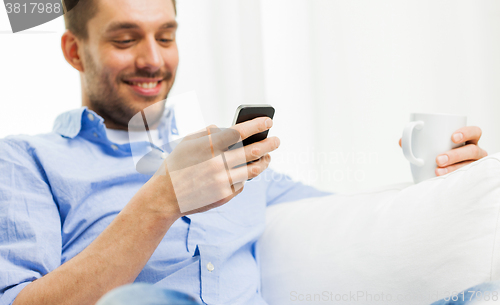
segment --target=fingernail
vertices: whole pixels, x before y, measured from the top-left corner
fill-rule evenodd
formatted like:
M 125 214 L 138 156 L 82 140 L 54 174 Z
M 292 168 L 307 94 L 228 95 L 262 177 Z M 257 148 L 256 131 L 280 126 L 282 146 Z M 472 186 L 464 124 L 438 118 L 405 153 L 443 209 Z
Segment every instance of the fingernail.
M 439 165 L 443 165 L 447 163 L 449 159 L 447 155 L 441 155 L 437 157 L 437 162 Z
M 439 176 L 441 175 L 443 175 L 447 174 L 448 171 L 447 168 L 439 168 L 438 167 L 437 172 Z
M 279 147 L 280 145 L 280 141 L 278 137 L 277 139 L 276 137 L 275 142 L 276 147 Z
M 267 128 L 271 128 L 273 123 L 271 119 L 267 119 L 265 123 L 265 124 Z
M 463 137 L 463 134 L 461 133 L 455 133 L 453 136 L 453 141 L 456 143 L 460 143 L 458 142 L 462 141 Z

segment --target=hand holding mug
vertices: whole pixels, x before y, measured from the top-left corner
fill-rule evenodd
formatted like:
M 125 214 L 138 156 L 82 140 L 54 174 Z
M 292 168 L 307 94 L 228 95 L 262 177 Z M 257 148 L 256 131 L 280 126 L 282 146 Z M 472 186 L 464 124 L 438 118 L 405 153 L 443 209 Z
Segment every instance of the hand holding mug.
M 403 136 L 399 143 L 402 146 L 405 157 L 410 161 L 413 176 L 416 183 L 420 182 L 434 176 L 440 176 L 449 173 L 469 164 L 486 156 L 486 152 L 477 145 L 482 133 L 480 128 L 475 126 L 466 126 L 466 117 L 453 115 L 439 114 L 427 114 L 415 113 L 411 115 L 411 121 L 406 127 L 404 131 Z
M 452 136 L 452 141 L 455 143 L 465 143 L 465 145 L 449 151 L 438 156 L 437 155 L 436 162 L 439 168 L 436 168 L 436 175 L 439 176 L 452 172 L 458 169 L 482 158 L 488 155 L 486 151 L 478 146 L 478 142 L 481 138 L 482 132 L 480 128 L 476 126 L 468 126 L 458 129 Z
M 457 144 L 465 143 L 465 145 L 448 151 L 436 157 L 436 162 L 438 166 L 435 172 L 437 176 L 445 175 L 482 158 L 488 156 L 488 153 L 483 149 L 479 147 L 478 143 L 482 134 L 482 130 L 476 126 L 466 126 L 456 131 L 452 136 L 452 141 Z M 401 138 L 398 142 L 401 148 Z

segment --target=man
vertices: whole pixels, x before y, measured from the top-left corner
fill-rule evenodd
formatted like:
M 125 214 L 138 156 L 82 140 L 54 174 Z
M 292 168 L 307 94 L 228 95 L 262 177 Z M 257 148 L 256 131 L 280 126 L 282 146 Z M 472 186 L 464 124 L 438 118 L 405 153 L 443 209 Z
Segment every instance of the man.
M 255 244 L 264 228 L 264 214 L 266 206 L 283 202 L 327 194 L 280 176 L 267 169 L 270 159 L 268 154 L 279 146 L 279 140 L 274 137 L 241 149 L 247 161 L 258 161 L 246 166 L 244 175 L 234 167 L 229 170 L 237 177 L 231 182 L 237 191 L 220 200 L 193 211 L 182 212 L 175 193 L 191 193 L 195 201 L 202 201 L 207 193 L 222 190 L 223 181 L 216 178 L 227 172 L 208 166 L 184 179 L 185 183 L 174 191 L 170 172 L 152 176 L 138 173 L 132 161 L 131 145 L 121 140 L 132 117 L 146 108 L 154 110 L 149 126 L 154 137 L 168 140 L 175 132 L 175 116 L 163 102 L 174 82 L 179 58 L 175 38 L 177 23 L 173 0 L 83 0 L 65 16 L 67 29 L 61 40 L 62 51 L 68 63 L 80 72 L 82 89 L 82 108 L 59 115 L 52 133 L 32 137 L 26 136 L 8 137 L 0 142 L 0 300 L 2 304 L 93 304 L 114 288 L 137 281 L 156 285 L 135 285 L 117 290 L 100 302 L 107 303 L 120 299 L 136 304 L 159 304 L 166 299 L 181 305 L 196 302 L 210 304 L 266 304 L 260 295 L 260 277 Z M 467 127 L 456 132 L 462 137 L 455 142 L 470 142 L 467 146 L 444 154 L 448 159 L 439 165 L 450 171 L 487 154 L 476 145 L 482 133 L 478 127 Z M 260 118 L 232 127 L 242 139 L 272 127 L 271 119 Z M 176 148 L 165 160 L 174 165 L 181 162 Z M 185 139 L 196 148 L 199 139 L 210 139 L 206 136 Z M 259 177 L 249 182 L 242 187 L 244 179 Z

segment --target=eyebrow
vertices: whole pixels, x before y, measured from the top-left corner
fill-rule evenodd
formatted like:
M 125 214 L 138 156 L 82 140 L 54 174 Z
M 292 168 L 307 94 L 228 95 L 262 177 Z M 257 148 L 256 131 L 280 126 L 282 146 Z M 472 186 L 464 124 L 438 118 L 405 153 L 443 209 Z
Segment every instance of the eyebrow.
M 133 29 L 139 29 L 140 27 L 136 23 L 130 22 L 112 22 L 108 27 L 106 31 L 107 32 L 112 32 L 120 30 Z M 158 28 L 161 29 L 175 29 L 178 27 L 178 23 L 175 21 L 170 21 L 163 24 Z
M 173 21 L 172 21 L 165 23 L 158 28 L 162 29 L 177 29 L 178 25 L 178 24 L 175 20 Z

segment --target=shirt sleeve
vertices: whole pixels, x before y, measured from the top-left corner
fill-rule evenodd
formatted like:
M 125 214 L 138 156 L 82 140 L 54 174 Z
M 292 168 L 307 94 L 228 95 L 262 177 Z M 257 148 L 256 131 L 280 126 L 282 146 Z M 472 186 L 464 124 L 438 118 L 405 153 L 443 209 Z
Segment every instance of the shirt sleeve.
M 0 304 L 12 304 L 18 293 L 28 284 L 55 269 L 60 265 L 62 244 L 61 235 L 61 222 L 57 206 L 53 198 L 51 190 L 44 171 L 33 149 L 27 144 L 13 140 L 0 140 Z
M 322 191 L 308 185 L 293 180 L 290 176 L 276 172 L 268 168 L 264 171 L 263 176 L 264 180 L 269 182 L 267 190 L 267 206 L 269 206 L 284 202 L 295 201 L 306 198 L 332 195 L 333 193 Z

